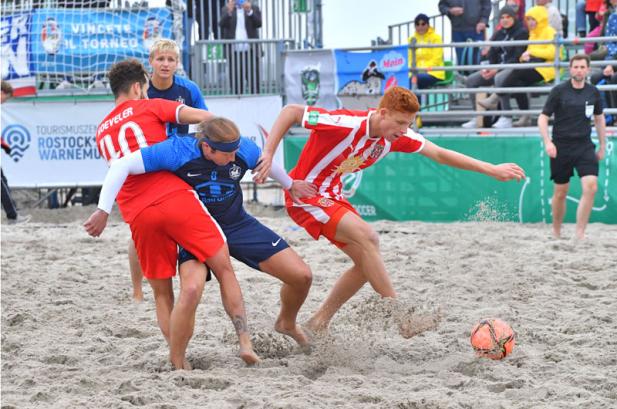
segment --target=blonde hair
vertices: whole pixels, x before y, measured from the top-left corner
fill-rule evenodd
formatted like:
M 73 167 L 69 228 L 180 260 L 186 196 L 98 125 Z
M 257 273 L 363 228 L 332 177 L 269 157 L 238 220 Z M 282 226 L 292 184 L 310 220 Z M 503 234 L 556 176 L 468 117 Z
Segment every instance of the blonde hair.
M 172 52 L 176 55 L 176 59 L 179 59 L 180 53 L 179 48 L 176 42 L 170 39 L 159 39 L 154 43 L 150 49 L 149 59 L 152 59 L 156 53 L 168 52 Z
M 216 117 L 202 122 L 198 125 L 198 129 L 195 136 L 200 139 L 204 137 L 215 142 L 233 142 L 239 139 L 240 135 L 239 129 L 233 121 L 223 117 Z

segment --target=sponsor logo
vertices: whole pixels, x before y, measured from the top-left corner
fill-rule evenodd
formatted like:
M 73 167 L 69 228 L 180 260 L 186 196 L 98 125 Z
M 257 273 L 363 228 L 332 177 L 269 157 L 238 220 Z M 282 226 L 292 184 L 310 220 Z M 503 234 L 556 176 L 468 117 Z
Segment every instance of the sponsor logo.
M 234 164 L 233 164 L 230 169 L 229 172 L 230 179 L 231 178 L 235 180 L 239 179 L 239 178 L 241 174 L 241 169 L 238 165 Z
M 308 124 L 313 125 L 317 125 L 318 123 L 319 116 L 319 112 L 317 111 L 310 111 L 308 117 Z
M 59 51 L 61 43 L 62 37 L 62 32 L 58 24 L 56 19 L 53 17 L 48 17 L 43 24 L 41 32 L 41 39 L 43 48 L 46 53 L 53 55 Z
M 323 207 L 331 207 L 334 203 L 331 199 L 325 198 L 321 198 L 318 200 L 318 204 Z
M 301 78 L 301 84 L 302 96 L 307 105 L 311 106 L 315 105 L 319 98 L 320 84 L 320 70 L 319 66 L 307 66 L 302 70 L 300 74 Z
M 175 100 L 178 102 L 182 104 L 186 103 L 185 102 L 184 98 L 181 96 L 177 96 L 179 97 Z
M 24 126 L 15 124 L 14 125 L 10 125 L 5 128 L 2 133 L 2 138 L 11 148 L 10 156 L 14 162 L 18 162 L 24 155 L 26 150 L 29 148 L 31 140 L 31 136 L 28 130 Z
M 195 177 L 203 175 L 200 173 L 195 173 L 189 172 L 187 173 L 187 177 Z
M 390 51 L 381 58 L 379 65 L 381 71 L 386 72 L 397 72 L 404 68 L 407 69 L 406 62 L 404 56 L 400 53 L 396 51 Z
M 278 244 L 281 240 L 281 238 L 280 238 L 274 242 L 273 242 L 270 244 L 274 247 L 278 245 Z
M 143 45 L 145 49 L 149 51 L 154 43 L 161 38 L 161 23 L 155 16 L 151 16 L 147 18 L 144 24 L 143 36 Z

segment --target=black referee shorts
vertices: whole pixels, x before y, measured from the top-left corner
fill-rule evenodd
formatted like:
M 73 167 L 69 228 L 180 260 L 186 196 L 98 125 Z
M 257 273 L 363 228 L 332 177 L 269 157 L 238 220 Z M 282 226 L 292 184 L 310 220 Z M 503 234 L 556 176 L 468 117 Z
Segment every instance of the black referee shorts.
M 595 147 L 594 143 L 576 144 L 569 143 L 564 144 L 556 143 L 557 153 L 556 158 L 550 158 L 551 178 L 556 184 L 567 184 L 574 173 L 575 168 L 579 177 L 591 175 L 598 176 L 599 168 L 598 161 L 596 155 Z

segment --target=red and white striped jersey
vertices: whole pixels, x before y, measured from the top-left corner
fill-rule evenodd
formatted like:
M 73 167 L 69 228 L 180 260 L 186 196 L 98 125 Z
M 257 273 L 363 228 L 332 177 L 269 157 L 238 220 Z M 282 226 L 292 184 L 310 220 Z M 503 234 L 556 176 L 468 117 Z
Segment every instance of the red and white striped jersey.
M 129 100 L 115 107 L 100 124 L 97 130 L 96 140 L 97 146 L 101 154 L 109 163 L 116 159 L 127 155 L 144 147 L 158 143 L 167 139 L 166 126 L 167 122 L 177 123 L 179 111 L 184 105 L 178 102 L 159 99 L 144 99 L 142 100 Z M 162 171 L 137 175 L 130 175 L 127 179 L 117 197 L 118 206 L 124 220 L 129 223 L 146 207 L 170 193 L 179 190 L 191 190 L 190 186 L 172 173 Z
M 381 137 L 369 137 L 369 118 L 375 111 L 360 111 L 340 110 L 328 111 L 321 108 L 307 107 L 302 118 L 302 126 L 312 131 L 306 144 L 301 153 L 295 168 L 291 170 L 290 175 L 293 179 L 305 180 L 316 185 L 320 196 L 341 200 L 343 199 L 341 177 L 346 174 L 357 172 L 374 164 L 391 152 L 405 152 L 409 153 L 418 152 L 424 147 L 425 138 L 409 129 L 406 135 L 398 138 L 392 143 Z

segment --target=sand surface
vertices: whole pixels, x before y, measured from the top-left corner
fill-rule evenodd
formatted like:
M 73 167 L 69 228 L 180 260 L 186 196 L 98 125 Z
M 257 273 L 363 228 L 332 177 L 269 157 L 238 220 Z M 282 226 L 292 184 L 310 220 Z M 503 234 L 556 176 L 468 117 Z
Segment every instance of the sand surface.
M 311 354 L 303 354 L 288 340 L 271 329 L 278 311 L 279 281 L 234 262 L 243 289 L 255 346 L 264 363 L 247 368 L 238 357 L 233 327 L 221 306 L 217 282 L 208 283 L 199 307 L 195 334 L 187 353 L 195 371 L 169 371 L 166 345 L 156 323 L 151 290 L 146 284 L 146 301 L 136 305 L 131 299 L 126 246 L 129 230 L 116 216 L 100 239 L 91 239 L 80 226 L 92 208 L 78 208 L 34 211 L 32 222 L 20 225 L 2 224 L 1 284 L 2 408 L 330 408 L 617 408 L 617 225 L 591 224 L 587 242 L 572 241 L 573 225 L 566 226 L 563 240 L 551 240 L 549 225 L 479 222 L 443 224 L 378 222 L 373 227 L 380 232 L 384 260 L 405 307 L 421 312 L 440 308 L 444 318 L 437 329 L 407 340 L 400 337 L 391 322 L 393 311 L 366 286 L 335 316 L 329 337 L 319 342 Z M 280 216 L 259 218 L 285 237 L 314 270 L 313 286 L 299 317 L 305 321 L 321 302 L 339 274 L 350 265 L 344 255 L 324 240 L 315 242 L 288 219 Z M 512 324 L 518 339 L 513 354 L 500 362 L 475 357 L 468 340 L 473 323 L 484 317 L 498 317 Z

